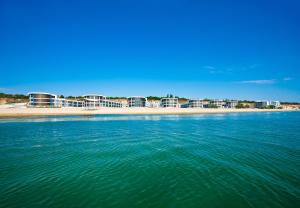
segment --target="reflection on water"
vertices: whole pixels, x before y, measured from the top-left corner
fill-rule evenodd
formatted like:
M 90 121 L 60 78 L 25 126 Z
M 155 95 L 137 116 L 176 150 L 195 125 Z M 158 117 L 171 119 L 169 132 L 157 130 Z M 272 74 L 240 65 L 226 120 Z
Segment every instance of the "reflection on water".
M 185 114 L 177 115 L 133 115 L 135 114 L 127 115 L 93 115 L 59 116 L 38 116 L 22 117 L 0 118 L 0 123 L 13 122 L 53 122 L 74 121 L 97 121 L 132 120 L 176 120 L 189 119 L 198 120 L 205 119 L 209 118 L 217 120 L 222 120 L 226 117 L 230 116 L 231 117 L 237 117 L 243 115 L 240 113 L 218 113 L 214 114 L 199 114 L 183 115 Z M 269 113 L 264 113 L 267 115 Z M 252 113 L 247 113 L 250 114 Z

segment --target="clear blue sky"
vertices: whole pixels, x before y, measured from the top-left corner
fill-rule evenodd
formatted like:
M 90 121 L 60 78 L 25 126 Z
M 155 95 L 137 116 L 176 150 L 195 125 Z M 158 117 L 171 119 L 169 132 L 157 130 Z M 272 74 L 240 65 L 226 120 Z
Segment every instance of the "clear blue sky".
M 180 96 L 198 98 L 273 99 L 291 101 L 300 101 L 300 0 L 267 1 L 261 0 L 237 1 L 223 0 L 192 1 L 186 0 L 178 1 L 174 0 L 166 1 L 161 0 L 137 1 L 64 1 L 60 0 L 42 1 L 28 1 L 0 0 L 0 91 L 8 93 L 26 93 L 30 91 L 43 91 L 67 95 L 78 95 L 88 93 L 97 93 L 110 96 L 151 95 L 163 95 L 170 93 Z

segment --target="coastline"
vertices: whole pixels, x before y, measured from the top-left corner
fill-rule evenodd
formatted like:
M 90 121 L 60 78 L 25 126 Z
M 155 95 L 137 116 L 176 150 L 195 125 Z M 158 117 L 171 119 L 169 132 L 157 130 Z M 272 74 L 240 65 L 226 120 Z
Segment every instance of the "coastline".
M 132 115 L 141 114 L 154 114 L 152 115 L 159 114 L 203 114 L 226 113 L 243 113 L 266 112 L 283 112 L 298 111 L 300 110 L 288 109 L 218 109 L 196 108 L 137 108 L 111 108 L 105 107 L 94 110 L 87 110 L 83 108 L 69 107 L 63 108 L 0 108 L 0 118 L 7 117 L 15 117 L 38 116 L 56 116 L 79 115 L 99 115 L 122 114 L 127 115 L 134 114 Z

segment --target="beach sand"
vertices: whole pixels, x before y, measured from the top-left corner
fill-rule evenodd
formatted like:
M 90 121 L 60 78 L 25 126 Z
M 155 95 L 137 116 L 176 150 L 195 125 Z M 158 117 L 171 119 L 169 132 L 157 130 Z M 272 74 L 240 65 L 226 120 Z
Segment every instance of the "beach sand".
M 220 113 L 228 113 L 251 112 L 271 112 L 292 111 L 296 111 L 289 109 L 214 109 L 192 108 L 109 108 L 105 107 L 94 110 L 89 110 L 82 108 L 71 107 L 57 108 L 27 108 L 0 108 L 0 117 L 7 117 L 30 116 L 40 116 L 63 115 L 86 115 L 109 114 L 197 114 Z

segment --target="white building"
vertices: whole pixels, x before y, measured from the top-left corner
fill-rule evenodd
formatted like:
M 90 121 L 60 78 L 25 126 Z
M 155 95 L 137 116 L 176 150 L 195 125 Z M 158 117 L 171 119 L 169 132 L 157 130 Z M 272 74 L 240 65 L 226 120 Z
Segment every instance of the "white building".
M 207 105 L 207 101 L 202 99 L 191 99 L 186 103 L 181 105 L 182 108 L 203 108 L 206 103 Z
M 280 102 L 278 101 L 256 101 L 255 103 L 255 107 L 258 108 L 266 108 L 270 106 L 274 106 L 276 108 L 280 107 Z
M 158 101 L 148 101 L 148 107 L 151 108 L 159 108 L 160 106 L 160 102 Z
M 128 97 L 127 99 L 128 103 L 128 107 L 146 107 L 147 105 L 147 99 L 146 97 L 138 96 L 131 96 L 133 97 Z
M 89 95 L 84 95 L 84 107 L 89 108 L 109 107 L 122 107 L 122 103 L 109 100 L 108 100 L 106 96 L 93 94 L 87 94 Z
M 160 106 L 164 108 L 171 107 L 176 108 L 180 107 L 179 103 L 178 102 L 178 98 L 162 98 L 160 102 Z
M 235 108 L 238 103 L 238 101 L 236 100 L 226 100 L 225 103 L 225 108 Z
M 226 104 L 226 102 L 224 100 L 220 99 L 213 99 L 215 100 L 210 100 L 210 104 L 217 106 L 217 108 L 225 108 Z
M 82 100 L 73 100 L 69 99 L 61 98 L 54 94 L 42 92 L 30 92 L 32 93 L 28 93 L 29 97 L 28 107 L 54 107 L 58 108 L 63 107 L 85 107 L 89 108 L 106 107 L 123 107 L 122 103 L 109 100 L 104 96 L 100 95 L 83 95 L 84 99 Z
M 30 92 L 29 94 L 28 92 L 29 98 L 28 106 L 31 107 L 59 107 L 58 102 L 57 103 L 58 96 L 54 94 L 43 92 Z
M 270 101 L 270 105 L 276 106 L 275 107 L 275 108 L 279 108 L 281 106 L 280 101 Z

